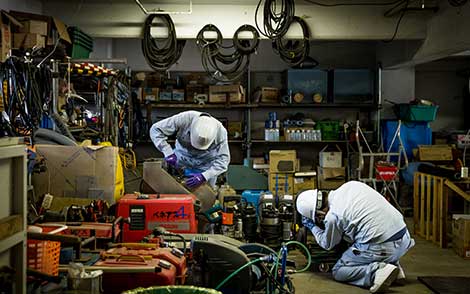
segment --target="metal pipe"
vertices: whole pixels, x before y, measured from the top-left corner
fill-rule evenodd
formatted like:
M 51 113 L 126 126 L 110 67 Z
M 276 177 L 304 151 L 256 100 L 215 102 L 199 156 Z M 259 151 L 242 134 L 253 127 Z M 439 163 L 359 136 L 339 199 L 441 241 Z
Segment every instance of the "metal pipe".
M 96 59 L 90 58 L 87 58 L 83 59 L 71 59 L 71 62 L 76 63 L 87 63 L 106 64 L 126 64 L 128 63 L 127 58 L 102 58 Z
M 52 109 L 52 113 L 58 114 L 57 107 L 58 103 L 59 91 L 59 62 L 55 60 L 51 60 L 52 66 Z M 57 130 L 55 129 L 57 128 L 55 124 L 53 124 L 53 130 Z

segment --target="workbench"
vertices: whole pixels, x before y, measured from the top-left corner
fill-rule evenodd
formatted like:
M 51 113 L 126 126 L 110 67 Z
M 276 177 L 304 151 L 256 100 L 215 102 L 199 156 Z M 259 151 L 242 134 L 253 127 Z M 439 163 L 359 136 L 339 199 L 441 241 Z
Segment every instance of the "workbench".
M 464 213 L 468 213 L 468 208 L 470 204 L 470 179 L 455 181 L 445 178 L 419 172 L 415 172 L 414 177 L 414 233 L 419 236 L 434 243 L 442 248 L 447 248 L 448 244 L 448 230 L 450 223 L 451 215 L 449 215 L 449 207 L 453 196 L 456 195 L 464 199 L 466 204 Z

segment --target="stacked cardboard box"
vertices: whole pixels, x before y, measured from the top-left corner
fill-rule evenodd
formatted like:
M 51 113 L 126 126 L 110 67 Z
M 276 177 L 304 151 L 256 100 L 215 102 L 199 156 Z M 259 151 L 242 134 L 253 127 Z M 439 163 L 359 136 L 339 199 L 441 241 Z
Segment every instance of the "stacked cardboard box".
M 48 24 L 46 21 L 34 20 L 29 20 L 22 22 L 22 26 L 19 31 L 19 32 L 14 34 L 13 40 L 14 48 L 33 48 L 34 46 L 39 47 L 45 47 L 46 43 L 46 39 L 48 34 Z
M 288 194 L 289 195 L 294 195 L 294 173 L 296 172 L 297 162 L 296 150 L 271 150 L 269 156 L 269 177 L 268 182 L 269 186 L 269 190 L 277 197 Z
M 345 182 L 346 174 L 346 169 L 342 165 L 342 153 L 338 146 L 333 150 L 330 150 L 327 145 L 319 154 L 319 162 L 320 164 L 317 169 L 318 177 L 318 185 L 319 189 L 329 190 L 333 190 L 338 188 Z

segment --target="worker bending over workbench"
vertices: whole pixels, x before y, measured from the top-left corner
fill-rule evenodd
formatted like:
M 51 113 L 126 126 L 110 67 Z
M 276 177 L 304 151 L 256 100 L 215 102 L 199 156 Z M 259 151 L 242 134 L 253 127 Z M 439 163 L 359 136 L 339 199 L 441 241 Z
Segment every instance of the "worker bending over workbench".
M 328 202 L 323 211 L 325 228 L 321 229 L 315 222 L 322 213 L 322 198 L 318 190 L 309 190 L 299 194 L 296 202 L 298 211 L 302 216 L 302 222 L 304 226 L 311 230 L 317 242 L 322 248 L 329 250 L 336 246 L 343 239 L 352 245 L 342 256 L 332 269 L 334 279 L 341 282 L 346 282 L 353 285 L 370 288 L 371 293 L 385 292 L 394 280 L 401 280 L 405 278 L 405 274 L 399 263 L 399 259 L 415 244 L 408 231 L 403 217 L 400 212 L 391 205 L 383 196 L 366 184 L 355 181 L 351 181 L 344 184 L 336 190 L 330 192 L 328 196 Z
M 196 188 L 207 181 L 214 188 L 218 176 L 227 170 L 230 160 L 230 154 L 227 136 L 227 131 L 219 121 L 208 114 L 195 111 L 185 111 L 160 121 L 152 125 L 150 132 L 150 136 L 157 149 L 164 154 L 166 163 L 178 169 L 185 168 L 191 170 L 185 183 L 190 188 Z M 174 151 L 167 141 L 168 136 L 176 135 L 176 141 Z

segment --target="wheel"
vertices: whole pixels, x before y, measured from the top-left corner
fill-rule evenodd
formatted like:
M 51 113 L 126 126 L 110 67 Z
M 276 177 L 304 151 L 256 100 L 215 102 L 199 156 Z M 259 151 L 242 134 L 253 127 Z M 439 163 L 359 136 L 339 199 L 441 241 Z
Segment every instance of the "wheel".
M 319 264 L 318 268 L 320 272 L 325 273 L 329 272 L 330 268 L 330 265 L 326 263 L 322 263 L 320 264 Z

